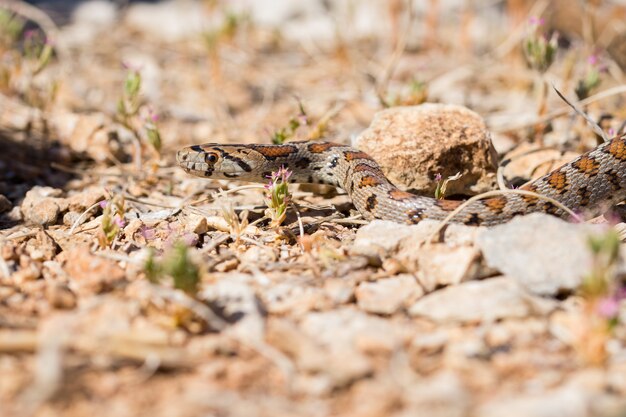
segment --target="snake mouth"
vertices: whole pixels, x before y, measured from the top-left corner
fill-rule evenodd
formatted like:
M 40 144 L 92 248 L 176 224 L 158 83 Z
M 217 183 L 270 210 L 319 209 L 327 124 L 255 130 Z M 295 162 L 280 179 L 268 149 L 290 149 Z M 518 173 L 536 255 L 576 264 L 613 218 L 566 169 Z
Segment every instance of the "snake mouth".
M 213 171 L 213 167 L 206 163 L 202 153 L 193 150 L 189 148 L 183 148 L 177 152 L 176 159 L 179 166 L 187 173 L 199 176 L 207 177 L 212 175 Z

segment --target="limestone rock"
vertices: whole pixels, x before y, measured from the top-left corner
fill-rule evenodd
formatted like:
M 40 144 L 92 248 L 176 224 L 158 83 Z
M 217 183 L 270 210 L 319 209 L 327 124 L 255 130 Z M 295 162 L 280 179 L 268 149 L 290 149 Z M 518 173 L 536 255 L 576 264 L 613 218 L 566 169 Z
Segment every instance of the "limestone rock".
M 57 198 L 62 191 L 49 187 L 36 186 L 29 190 L 26 194 L 21 207 L 22 212 L 26 220 L 41 225 L 50 225 L 56 223 L 58 217 L 62 210 L 68 206 L 62 198 Z
M 591 225 L 575 225 L 546 214 L 534 213 L 527 216 L 517 217 L 508 223 L 483 230 L 477 237 L 476 243 L 482 251 L 487 264 L 521 283 L 533 293 L 544 295 L 554 295 L 564 290 L 570 291 L 578 287 L 583 276 L 590 271 L 592 259 L 588 246 L 588 236 L 596 229 Z
M 392 221 L 375 220 L 359 229 L 352 247 L 350 249 L 351 255 L 358 255 L 370 257 L 384 257 L 397 250 L 399 244 L 402 239 L 411 235 L 414 231 L 414 226 L 404 225 L 392 222 Z
M 506 277 L 500 277 L 479 281 L 470 281 L 457 286 L 452 286 L 430 294 L 417 301 L 409 310 L 410 315 L 425 317 L 437 322 L 478 322 L 491 321 L 506 318 L 517 318 L 528 317 L 531 313 L 548 312 L 553 308 L 553 303 L 531 296 L 513 279 Z
M 384 314 L 392 314 L 403 308 L 406 304 L 411 302 L 423 295 L 423 291 L 418 285 L 414 277 L 409 274 L 401 274 L 401 275 L 372 282 L 362 282 L 357 288 L 355 293 L 358 306 L 363 310 L 371 313 Z
M 439 287 L 458 284 L 479 277 L 480 270 L 480 253 L 474 246 L 438 244 L 426 244 L 418 248 L 406 238 L 402 243 L 397 258 L 404 267 L 415 273 L 419 283 L 426 292 L 430 292 Z
M 447 194 L 476 194 L 492 189 L 495 183 L 495 174 L 497 167 L 497 155 L 490 141 L 490 135 L 482 118 L 477 114 L 462 106 L 427 103 L 419 106 L 395 107 L 377 113 L 368 129 L 361 133 L 355 142 L 355 146 L 371 155 L 379 164 L 390 180 L 400 187 L 432 195 L 436 187 L 435 175 L 440 174 L 445 178 L 461 172 L 461 178 L 448 184 Z

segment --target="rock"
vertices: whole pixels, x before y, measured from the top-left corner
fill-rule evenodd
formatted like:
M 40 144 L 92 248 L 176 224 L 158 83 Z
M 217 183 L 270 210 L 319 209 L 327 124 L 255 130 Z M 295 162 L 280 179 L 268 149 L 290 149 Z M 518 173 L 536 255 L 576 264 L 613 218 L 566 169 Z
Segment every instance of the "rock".
M 324 351 L 321 350 L 319 345 L 314 342 L 312 338 L 305 334 L 293 323 L 286 319 L 269 320 L 266 331 L 266 340 L 273 346 L 290 356 L 295 362 L 298 369 L 308 372 L 320 372 L 325 369 L 328 358 Z
M 480 252 L 472 246 L 464 246 L 440 244 L 426 244 L 419 248 L 409 239 L 404 239 L 401 244 L 401 248 L 396 257 L 408 271 L 414 272 L 419 283 L 426 292 L 430 292 L 439 287 L 456 284 L 477 278 L 480 271 Z
M 494 188 L 498 158 L 490 140 L 489 133 L 483 120 L 479 115 L 462 106 L 427 103 L 419 106 L 389 108 L 376 114 L 371 124 L 355 141 L 355 146 L 371 155 L 379 164 L 390 180 L 400 187 L 417 191 L 426 194 L 433 195 L 436 187 L 435 175 L 440 174 L 445 178 L 461 172 L 461 178 L 448 184 L 447 194 L 477 194 Z
M 324 280 L 324 290 L 326 295 L 331 301 L 335 305 L 345 304 L 354 299 L 354 283 L 352 279 L 334 278 Z
M 414 226 L 404 225 L 389 221 L 381 220 L 375 220 L 360 228 L 357 232 L 355 240 L 350 250 L 350 255 L 361 256 L 365 256 L 371 258 L 383 258 L 396 251 L 402 239 L 411 235 L 414 231 Z
M 0 214 L 7 212 L 11 210 L 13 206 L 10 200 L 5 196 L 1 194 L 0 195 Z
M 467 226 L 462 224 L 452 223 L 446 226 L 444 231 L 434 238 L 451 245 L 462 245 L 469 246 L 473 245 L 478 232 L 485 227 Z M 401 242 L 401 248 L 410 247 L 416 248 L 428 239 L 432 234 L 440 225 L 440 221 L 426 219 L 415 225 L 409 226 L 413 232 Z
M 478 235 L 476 243 L 481 250 L 488 266 L 495 268 L 504 274 L 513 278 L 522 284 L 532 293 L 544 295 L 554 295 L 564 290 L 571 291 L 578 287 L 584 274 L 589 273 L 592 260 L 587 241 L 591 232 L 601 230 L 590 225 L 579 225 L 568 223 L 558 218 L 543 213 L 534 213 L 527 216 L 516 217 L 511 222 L 484 230 Z
M 21 210 L 26 220 L 41 225 L 48 225 L 55 224 L 61 212 L 67 210 L 67 203 L 66 199 L 56 198 L 62 194 L 62 190 L 46 187 L 36 186 L 27 192 L 21 206 Z
M 72 251 L 71 259 L 66 260 L 64 267 L 65 272 L 74 280 L 79 293 L 87 295 L 96 294 L 112 290 L 115 285 L 123 281 L 125 277 L 124 270 L 111 260 L 91 254 L 87 246 L 86 247 L 76 248 Z
M 479 417 L 499 417 L 503 416 L 512 417 L 560 417 L 564 416 L 573 417 L 587 417 L 590 415 L 588 411 L 590 405 L 590 394 L 583 389 L 578 389 L 568 387 L 537 394 L 519 394 L 514 397 L 504 398 L 496 398 L 479 407 L 476 414 Z
M 466 415 L 471 399 L 471 395 L 465 387 L 460 377 L 455 373 L 451 371 L 443 370 L 429 377 L 412 384 L 404 389 L 404 401 L 407 405 L 405 411 L 393 416 L 403 417 L 416 416 L 420 415 L 432 417 L 446 417 L 451 416 L 458 417 Z
M 33 223 L 45 226 L 55 224 L 61 211 L 59 205 L 52 199 L 42 199 L 37 201 L 33 201 L 28 205 L 22 205 L 22 212 L 26 220 Z
M 353 308 L 347 307 L 324 312 L 309 313 L 302 320 L 299 327 L 328 356 L 329 360 L 324 369 L 332 378 L 334 386 L 339 387 L 369 375 L 374 371 L 373 365 L 366 354 L 379 354 L 391 355 L 402 342 L 401 334 L 390 322 L 381 318 L 369 315 Z
M 56 283 L 50 283 L 46 288 L 45 295 L 47 300 L 52 307 L 59 309 L 71 309 L 75 307 L 77 303 L 76 295 L 66 286 L 62 284 Z
M 481 281 L 475 281 L 467 282 L 457 286 L 448 287 L 425 296 L 412 305 L 409 311 L 410 315 L 425 317 L 437 322 L 480 322 L 491 321 L 506 318 L 519 318 L 526 317 L 532 313 L 547 313 L 555 306 L 552 302 L 534 297 L 529 294 L 513 279 L 506 277 L 498 277 Z
M 515 183 L 515 179 L 521 179 L 525 182 L 530 179 L 536 179 L 566 163 L 576 158 L 580 154 L 572 152 L 562 152 L 556 149 L 547 149 L 537 144 L 522 143 L 514 148 L 515 149 L 504 156 L 503 161 L 512 160 L 508 163 L 504 165 L 503 171 L 504 177 Z
M 124 24 L 136 31 L 143 32 L 146 36 L 168 42 L 178 41 L 198 35 L 211 29 L 207 16 L 202 4 L 188 1 L 165 1 L 153 4 L 144 2 L 131 4 L 124 16 Z M 215 22 L 214 27 L 218 27 L 219 23 Z
M 106 195 L 104 188 L 98 186 L 94 187 L 90 187 L 78 193 L 73 195 L 67 199 L 70 211 L 82 213 L 83 211 L 92 206 L 96 203 L 101 201 L 105 199 Z
M 372 282 L 362 282 L 356 289 L 355 295 L 359 308 L 370 313 L 383 314 L 393 314 L 423 295 L 423 290 L 418 286 L 414 277 L 409 274 L 401 274 L 401 275 Z

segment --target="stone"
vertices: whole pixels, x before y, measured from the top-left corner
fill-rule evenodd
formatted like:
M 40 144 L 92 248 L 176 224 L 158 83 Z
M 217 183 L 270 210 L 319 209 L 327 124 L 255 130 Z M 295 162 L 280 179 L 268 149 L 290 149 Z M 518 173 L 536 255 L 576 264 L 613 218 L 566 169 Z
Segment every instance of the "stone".
M 52 307 L 59 309 L 71 309 L 75 307 L 77 303 L 77 298 L 75 294 L 65 285 L 58 283 L 52 283 L 47 285 L 45 293 L 46 298 Z
M 543 295 L 555 295 L 564 291 L 572 291 L 580 285 L 583 276 L 590 271 L 592 258 L 588 245 L 588 238 L 591 233 L 597 233 L 601 228 L 590 225 L 580 225 L 568 223 L 556 217 L 540 213 L 533 213 L 529 215 L 517 217 L 505 224 L 482 230 L 477 237 L 476 244 L 481 250 L 487 265 L 516 280 L 533 293 Z
M 365 256 L 371 258 L 383 258 L 396 251 L 402 239 L 411 235 L 414 231 L 414 226 L 404 225 L 390 221 L 382 220 L 375 220 L 358 229 L 353 245 L 349 250 L 351 255 L 358 256 Z
M 25 218 L 30 222 L 44 226 L 55 224 L 61 211 L 57 203 L 51 199 L 44 199 L 23 210 Z
M 178 41 L 192 37 L 204 32 L 211 30 L 211 26 L 218 27 L 219 23 L 209 20 L 202 4 L 193 2 L 181 2 L 171 0 L 153 4 L 141 2 L 130 5 L 124 16 L 124 24 L 134 30 L 156 39 L 168 42 Z
M 394 416 L 403 417 L 422 415 L 432 417 L 459 417 L 467 415 L 467 410 L 471 403 L 471 396 L 464 384 L 460 376 L 454 372 L 447 370 L 442 370 L 433 375 L 423 379 L 403 389 L 404 397 L 404 401 L 407 405 L 405 412 L 398 414 L 394 414 Z
M 455 286 L 448 287 L 425 296 L 412 305 L 409 310 L 410 315 L 424 317 L 434 321 L 444 323 L 451 322 L 474 323 L 497 320 L 507 318 L 522 318 L 533 314 L 550 312 L 556 306 L 553 302 L 535 297 L 526 292 L 524 288 L 513 279 L 506 277 L 497 277 L 480 281 L 471 281 Z
M 423 291 L 411 274 L 403 274 L 386 279 L 382 279 L 372 282 L 363 282 L 358 285 L 355 292 L 357 303 L 360 309 L 370 313 L 390 315 L 400 310 L 423 295 Z
M 36 186 L 27 192 L 21 206 L 21 210 L 26 220 L 43 226 L 54 224 L 63 210 L 68 208 L 65 199 L 57 198 L 62 194 L 62 190 L 46 187 Z
M 345 307 L 329 311 L 309 313 L 301 320 L 299 328 L 305 334 L 314 341 L 329 358 L 329 362 L 325 366 L 325 371 L 331 376 L 334 385 L 338 387 L 370 375 L 374 369 L 373 364 L 368 357 L 369 354 L 379 354 L 390 355 L 396 351 L 403 341 L 401 333 L 387 320 L 375 316 L 371 316 L 352 307 Z
M 73 195 L 68 198 L 69 210 L 75 212 L 81 212 L 92 206 L 97 203 L 105 199 L 106 193 L 103 187 L 95 186 L 97 187 L 90 187 L 78 193 Z
M 397 258 L 408 271 L 415 273 L 418 282 L 426 292 L 431 292 L 439 287 L 456 284 L 477 278 L 480 272 L 480 251 L 472 246 L 465 246 L 441 244 L 426 244 L 418 249 L 409 239 L 404 239 L 401 244 L 401 248 L 398 253 Z
M 63 267 L 65 271 L 74 282 L 78 291 L 79 295 L 96 294 L 112 290 L 116 284 L 122 282 L 125 278 L 125 272 L 116 262 L 102 257 L 91 254 L 88 247 L 84 246 L 76 249 L 72 253 L 71 258 L 66 261 Z
M 590 405 L 590 395 L 586 390 L 569 387 L 565 387 L 551 391 L 534 394 L 519 394 L 514 397 L 502 398 L 495 398 L 478 408 L 476 416 L 481 417 L 499 417 L 503 416 L 512 417 L 559 417 L 563 416 L 574 417 L 589 417 L 588 409 Z
M 573 152 L 562 152 L 557 149 L 547 149 L 537 144 L 521 143 L 503 157 L 504 161 L 510 160 L 511 161 L 503 165 L 503 171 L 504 177 L 510 180 L 521 179 L 527 180 L 539 178 L 562 165 L 576 158 L 580 154 Z
M 476 113 L 462 106 L 428 103 L 418 106 L 394 107 L 377 113 L 369 127 L 356 138 L 354 145 L 374 158 L 391 181 L 403 189 L 410 189 L 432 196 L 437 185 L 435 179 L 436 175 L 440 174 L 445 178 L 460 173 L 461 178 L 448 184 L 447 193 L 471 195 L 494 189 L 498 158 L 490 140 L 490 135 L 482 118 Z

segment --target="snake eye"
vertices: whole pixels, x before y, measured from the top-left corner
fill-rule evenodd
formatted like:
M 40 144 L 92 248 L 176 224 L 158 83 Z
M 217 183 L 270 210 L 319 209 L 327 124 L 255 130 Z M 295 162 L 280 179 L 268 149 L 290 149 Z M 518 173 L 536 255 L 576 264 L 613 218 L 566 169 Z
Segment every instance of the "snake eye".
M 209 163 L 213 164 L 217 162 L 218 160 L 218 156 L 214 153 L 208 153 L 205 158 L 206 162 Z

